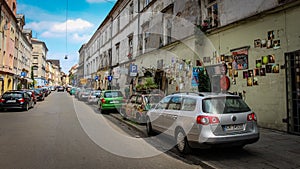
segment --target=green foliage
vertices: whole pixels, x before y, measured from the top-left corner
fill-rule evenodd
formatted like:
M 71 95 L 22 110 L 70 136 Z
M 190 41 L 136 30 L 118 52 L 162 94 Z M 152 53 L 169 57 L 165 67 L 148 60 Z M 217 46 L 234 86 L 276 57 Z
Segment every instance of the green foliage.
M 150 78 L 145 78 L 144 81 L 146 81 L 142 84 L 137 84 L 136 86 L 136 90 L 140 91 L 139 90 L 155 89 L 159 86 L 154 82 L 154 81 L 152 77 L 148 77 Z

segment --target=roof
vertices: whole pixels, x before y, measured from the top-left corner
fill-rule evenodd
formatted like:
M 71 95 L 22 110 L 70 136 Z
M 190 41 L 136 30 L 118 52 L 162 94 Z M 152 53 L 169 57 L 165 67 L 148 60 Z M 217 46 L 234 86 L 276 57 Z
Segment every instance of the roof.
M 51 59 L 47 59 L 47 61 L 51 62 L 51 64 L 53 64 L 59 67 L 60 67 L 60 60 Z

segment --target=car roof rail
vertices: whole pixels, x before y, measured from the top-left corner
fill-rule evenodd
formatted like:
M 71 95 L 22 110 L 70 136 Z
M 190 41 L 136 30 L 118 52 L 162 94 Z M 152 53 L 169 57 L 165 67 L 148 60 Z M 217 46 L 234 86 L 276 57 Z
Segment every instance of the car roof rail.
M 191 94 L 195 94 L 202 97 L 206 95 L 200 92 L 175 92 L 171 94 L 187 94 L 187 95 Z

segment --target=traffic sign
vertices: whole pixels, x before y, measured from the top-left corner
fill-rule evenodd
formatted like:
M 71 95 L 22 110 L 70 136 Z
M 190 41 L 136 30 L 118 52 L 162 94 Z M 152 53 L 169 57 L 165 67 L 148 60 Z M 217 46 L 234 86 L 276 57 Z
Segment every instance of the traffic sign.
M 111 82 L 113 77 L 112 76 L 108 76 L 108 81 Z
M 131 64 L 130 67 L 130 76 L 137 76 L 138 70 L 137 65 Z
M 98 76 L 95 76 L 95 77 L 96 82 L 99 78 Z

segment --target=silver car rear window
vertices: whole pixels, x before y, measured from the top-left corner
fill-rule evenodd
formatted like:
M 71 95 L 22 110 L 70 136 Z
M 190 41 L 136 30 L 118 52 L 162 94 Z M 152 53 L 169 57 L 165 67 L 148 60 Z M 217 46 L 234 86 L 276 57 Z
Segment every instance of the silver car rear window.
M 204 113 L 220 114 L 239 113 L 250 111 L 250 109 L 246 103 L 239 97 L 233 97 L 229 96 L 227 97 L 217 97 L 204 99 L 202 102 L 202 108 Z

